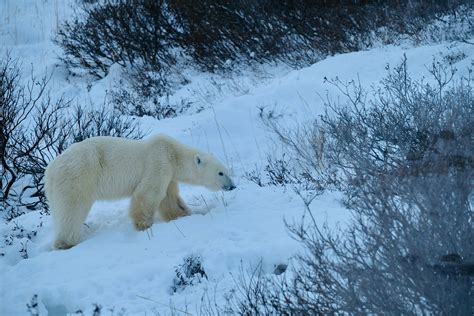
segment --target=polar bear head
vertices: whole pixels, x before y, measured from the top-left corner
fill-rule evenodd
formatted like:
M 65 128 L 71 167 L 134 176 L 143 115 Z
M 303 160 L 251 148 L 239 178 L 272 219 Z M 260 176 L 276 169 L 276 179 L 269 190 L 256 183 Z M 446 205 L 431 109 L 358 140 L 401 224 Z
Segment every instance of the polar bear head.
M 203 153 L 195 153 L 193 159 L 194 157 L 194 163 L 195 179 L 197 179 L 197 183 L 204 186 L 209 189 L 213 191 L 223 190 L 228 191 L 235 189 L 236 187 L 234 183 L 230 177 L 230 173 L 228 169 L 214 157 L 211 155 Z

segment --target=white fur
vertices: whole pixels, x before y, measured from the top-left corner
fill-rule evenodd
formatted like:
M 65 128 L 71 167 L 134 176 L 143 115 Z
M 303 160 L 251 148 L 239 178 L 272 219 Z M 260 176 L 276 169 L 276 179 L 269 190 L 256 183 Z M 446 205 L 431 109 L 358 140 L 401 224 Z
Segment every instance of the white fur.
M 182 144 L 167 136 L 161 135 L 145 140 L 134 140 L 112 137 L 94 137 L 72 145 L 48 165 L 45 174 L 45 187 L 46 195 L 56 226 L 55 248 L 69 248 L 79 243 L 81 228 L 94 201 L 107 199 L 132 198 L 130 210 L 130 214 L 137 230 L 143 230 L 153 225 L 153 212 L 158 211 L 163 219 L 168 220 L 189 214 L 189 210 L 179 196 L 178 183 L 183 182 L 204 186 L 212 190 L 227 190 L 235 188 L 226 168 L 212 156 Z

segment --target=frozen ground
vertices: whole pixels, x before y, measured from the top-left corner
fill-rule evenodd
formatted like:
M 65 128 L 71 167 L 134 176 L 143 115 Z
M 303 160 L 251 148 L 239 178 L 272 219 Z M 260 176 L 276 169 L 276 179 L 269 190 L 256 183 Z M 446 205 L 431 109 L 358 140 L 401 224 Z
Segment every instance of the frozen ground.
M 359 79 L 363 86 L 369 87 L 385 76 L 387 65 L 395 66 L 406 53 L 410 72 L 419 78 L 427 75 L 427 68 L 434 58 L 442 62 L 456 55 L 454 66 L 461 72 L 466 72 L 474 57 L 474 45 L 458 43 L 445 43 L 440 45 L 417 47 L 382 47 L 368 51 L 334 56 L 301 70 L 291 71 L 282 67 L 268 68 L 232 79 L 197 74 L 191 77 L 191 83 L 176 92 L 172 98 L 186 100 L 206 109 L 198 113 L 191 112 L 176 118 L 159 121 L 148 117 L 140 119 L 141 127 L 150 134 L 166 133 L 190 145 L 212 152 L 233 169 L 238 189 L 224 193 L 211 193 L 203 189 L 189 186 L 181 186 L 183 198 L 193 209 L 194 215 L 167 223 L 157 222 L 148 233 L 134 231 L 127 214 L 128 200 L 95 203 L 83 229 L 82 243 L 70 250 L 56 251 L 51 249 L 52 225 L 50 217 L 34 212 L 22 216 L 7 224 L 0 223 L 0 236 L 6 235 L 18 225 L 38 233 L 32 240 L 18 239 L 11 245 L 0 249 L 4 256 L 0 258 L 0 315 L 25 315 L 27 304 L 36 293 L 41 314 L 61 315 L 79 310 L 91 315 L 94 303 L 102 305 L 105 314 L 139 315 L 180 313 L 186 309 L 192 315 L 198 310 L 206 289 L 219 303 L 232 292 L 239 269 L 254 267 L 261 261 L 265 273 L 271 273 L 277 264 L 287 263 L 301 247 L 288 236 L 283 220 L 298 220 L 304 209 L 302 201 L 289 187 L 260 187 L 242 177 L 247 171 L 264 168 L 267 153 L 278 151 L 280 147 L 260 122 L 258 108 L 265 107 L 283 115 L 281 120 L 288 124 L 302 122 L 323 111 L 322 96 L 338 97 L 338 92 L 324 82 L 324 78 Z M 79 79 L 70 80 L 57 57 L 60 51 L 50 40 L 58 24 L 71 13 L 71 1 L 0 0 L 0 55 L 9 51 L 12 56 L 20 59 L 27 68 L 32 65 L 37 76 L 52 73 L 51 90 L 53 97 L 66 96 L 86 104 L 99 104 L 120 73 L 118 69 L 88 89 L 86 81 Z M 200 254 L 208 280 L 175 293 L 171 292 L 176 267 L 190 254 Z M 338 193 L 328 193 L 317 198 L 310 206 L 319 222 L 328 221 L 330 225 L 346 221 L 350 213 L 342 207 Z M 28 259 L 22 259 L 20 251 L 25 243 L 28 254 Z M 25 79 L 31 73 L 25 70 Z

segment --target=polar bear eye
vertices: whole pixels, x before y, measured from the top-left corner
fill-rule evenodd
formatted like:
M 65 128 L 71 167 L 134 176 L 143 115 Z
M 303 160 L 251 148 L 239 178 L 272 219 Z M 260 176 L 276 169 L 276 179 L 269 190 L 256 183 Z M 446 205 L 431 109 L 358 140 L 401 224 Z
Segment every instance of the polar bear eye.
M 223 176 L 223 172 L 219 172 L 219 174 L 218 172 L 219 176 Z

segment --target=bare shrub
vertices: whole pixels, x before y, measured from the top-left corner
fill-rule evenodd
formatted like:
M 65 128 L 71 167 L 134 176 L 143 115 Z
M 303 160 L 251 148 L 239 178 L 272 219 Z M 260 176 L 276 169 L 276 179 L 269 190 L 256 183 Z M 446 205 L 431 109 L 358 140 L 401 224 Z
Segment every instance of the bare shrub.
M 99 79 L 107 74 L 111 65 L 115 63 L 132 70 L 130 74 L 137 85 L 137 91 L 142 94 L 141 89 L 166 92 L 170 86 L 168 73 L 177 64 L 193 64 L 206 71 L 231 71 L 236 65 L 262 63 L 278 61 L 297 67 L 308 65 L 328 55 L 359 50 L 380 42 L 392 43 L 405 36 L 421 41 L 430 34 L 437 34 L 429 39 L 439 38 L 448 23 L 453 30 L 457 23 L 462 24 L 463 30 L 460 34 L 472 34 L 472 3 L 466 0 L 444 1 L 360 1 L 352 0 L 335 2 L 298 0 L 294 1 L 253 1 L 249 0 L 227 1 L 205 0 L 201 1 L 183 0 L 138 1 L 122 0 L 106 0 L 83 4 L 81 9 L 74 19 L 65 23 L 60 29 L 56 40 L 65 52 L 64 61 L 70 69 L 82 68 Z M 427 25 L 436 21 L 438 25 L 427 31 L 428 35 L 420 35 Z M 466 35 L 459 35 L 451 38 L 466 40 Z M 442 20 L 448 13 L 452 18 Z M 156 88 L 145 87 L 151 83 Z
M 66 111 L 70 106 L 70 101 L 63 98 L 54 101 L 50 98 L 47 87 L 50 78 L 46 77 L 39 79 L 34 78 L 25 84 L 21 84 L 20 65 L 8 56 L 0 63 L 0 119 L 1 123 L 0 128 L 1 177 L 0 181 L 2 210 L 6 219 L 10 220 L 24 213 L 24 208 L 48 210 L 43 191 L 43 182 L 44 170 L 50 161 L 73 143 L 89 137 L 103 135 L 137 138 L 142 136 L 137 123 L 130 119 L 123 118 L 113 111 L 109 112 L 105 106 L 100 110 L 85 111 L 81 106 L 76 107 L 74 114 L 70 119 Z
M 109 136 L 129 138 L 138 139 L 144 137 L 136 121 L 132 119 L 122 117 L 105 103 L 97 110 L 91 109 L 86 109 L 79 105 L 75 107 L 69 122 L 70 132 L 69 146 L 74 142 L 78 142 L 91 137 L 100 136 Z
M 434 314 L 469 315 L 473 313 L 474 291 L 473 287 L 474 259 L 472 251 L 474 243 L 472 202 L 474 109 L 473 81 L 471 77 L 457 78 L 454 72 L 440 64 L 434 63 L 431 70 L 435 85 L 410 79 L 404 59 L 401 65 L 391 70 L 379 89 L 370 94 L 355 82 L 347 84 L 337 80 L 330 81 L 347 97 L 348 103 L 342 105 L 328 100 L 328 112 L 312 126 L 325 135 L 323 147 L 323 161 L 336 170 L 337 187 L 345 193 L 347 206 L 352 212 L 352 219 L 344 228 L 331 229 L 316 222 L 308 206 L 304 220 L 300 223 L 288 225 L 292 236 L 305 246 L 306 251 L 294 260 L 292 269 L 282 278 L 260 276 L 245 284 L 243 297 L 238 300 L 240 314 L 268 314 L 325 314 L 329 313 L 394 314 Z M 314 146 L 311 139 L 301 158 L 305 161 Z M 285 133 L 287 144 L 302 144 L 291 136 Z M 317 152 L 312 159 L 314 166 L 319 159 Z
M 20 65 L 8 56 L 0 62 L 0 88 L 1 92 L 0 103 L 0 140 L 1 174 L 0 184 L 1 190 L 1 200 L 5 208 L 14 205 L 21 205 L 33 208 L 39 204 L 43 203 L 42 194 L 41 175 L 49 160 L 62 149 L 66 138 L 67 124 L 62 118 L 61 113 L 70 103 L 62 97 L 56 101 L 52 101 L 46 89 L 49 79 L 45 77 L 38 79 L 34 78 L 24 86 L 20 82 Z
M 315 178 L 313 174 L 311 174 L 307 168 L 300 168 L 304 165 L 296 165 L 292 159 L 294 153 L 290 153 L 291 156 L 284 152 L 281 156 L 277 157 L 270 155 L 267 156 L 267 162 L 263 169 L 256 167 L 252 170 L 245 173 L 244 177 L 248 180 L 256 184 L 261 187 L 268 186 L 275 186 L 290 187 L 299 191 L 304 191 L 311 194 L 314 197 L 322 193 L 326 187 L 320 180 Z M 275 121 L 270 120 L 265 122 L 269 124 Z
M 175 57 L 171 49 L 179 38 L 179 31 L 173 23 L 173 18 L 169 13 L 166 1 L 139 1 L 117 0 L 108 0 L 90 4 L 83 5 L 81 14 L 76 16 L 74 20 L 66 22 L 59 31 L 57 41 L 65 51 L 64 61 L 70 68 L 83 67 L 93 75 L 100 78 L 107 74 L 110 67 L 114 62 L 124 67 L 138 63 L 149 65 L 155 70 L 159 70 L 163 67 L 167 67 L 175 62 Z
M 200 283 L 203 278 L 207 279 L 207 275 L 202 265 L 202 258 L 198 255 L 189 255 L 184 258 L 184 262 L 179 265 L 175 268 L 175 277 L 171 289 L 172 293 L 177 293 L 175 292 L 181 291 L 187 287 Z
M 187 111 L 191 106 L 193 102 L 182 101 L 178 103 L 171 103 L 164 98 L 160 99 L 160 94 L 152 95 L 145 95 L 138 93 L 136 89 L 123 88 L 119 88 L 111 92 L 111 102 L 113 105 L 115 110 L 124 115 L 141 117 L 146 116 L 150 116 L 158 119 L 162 119 L 175 117 Z

